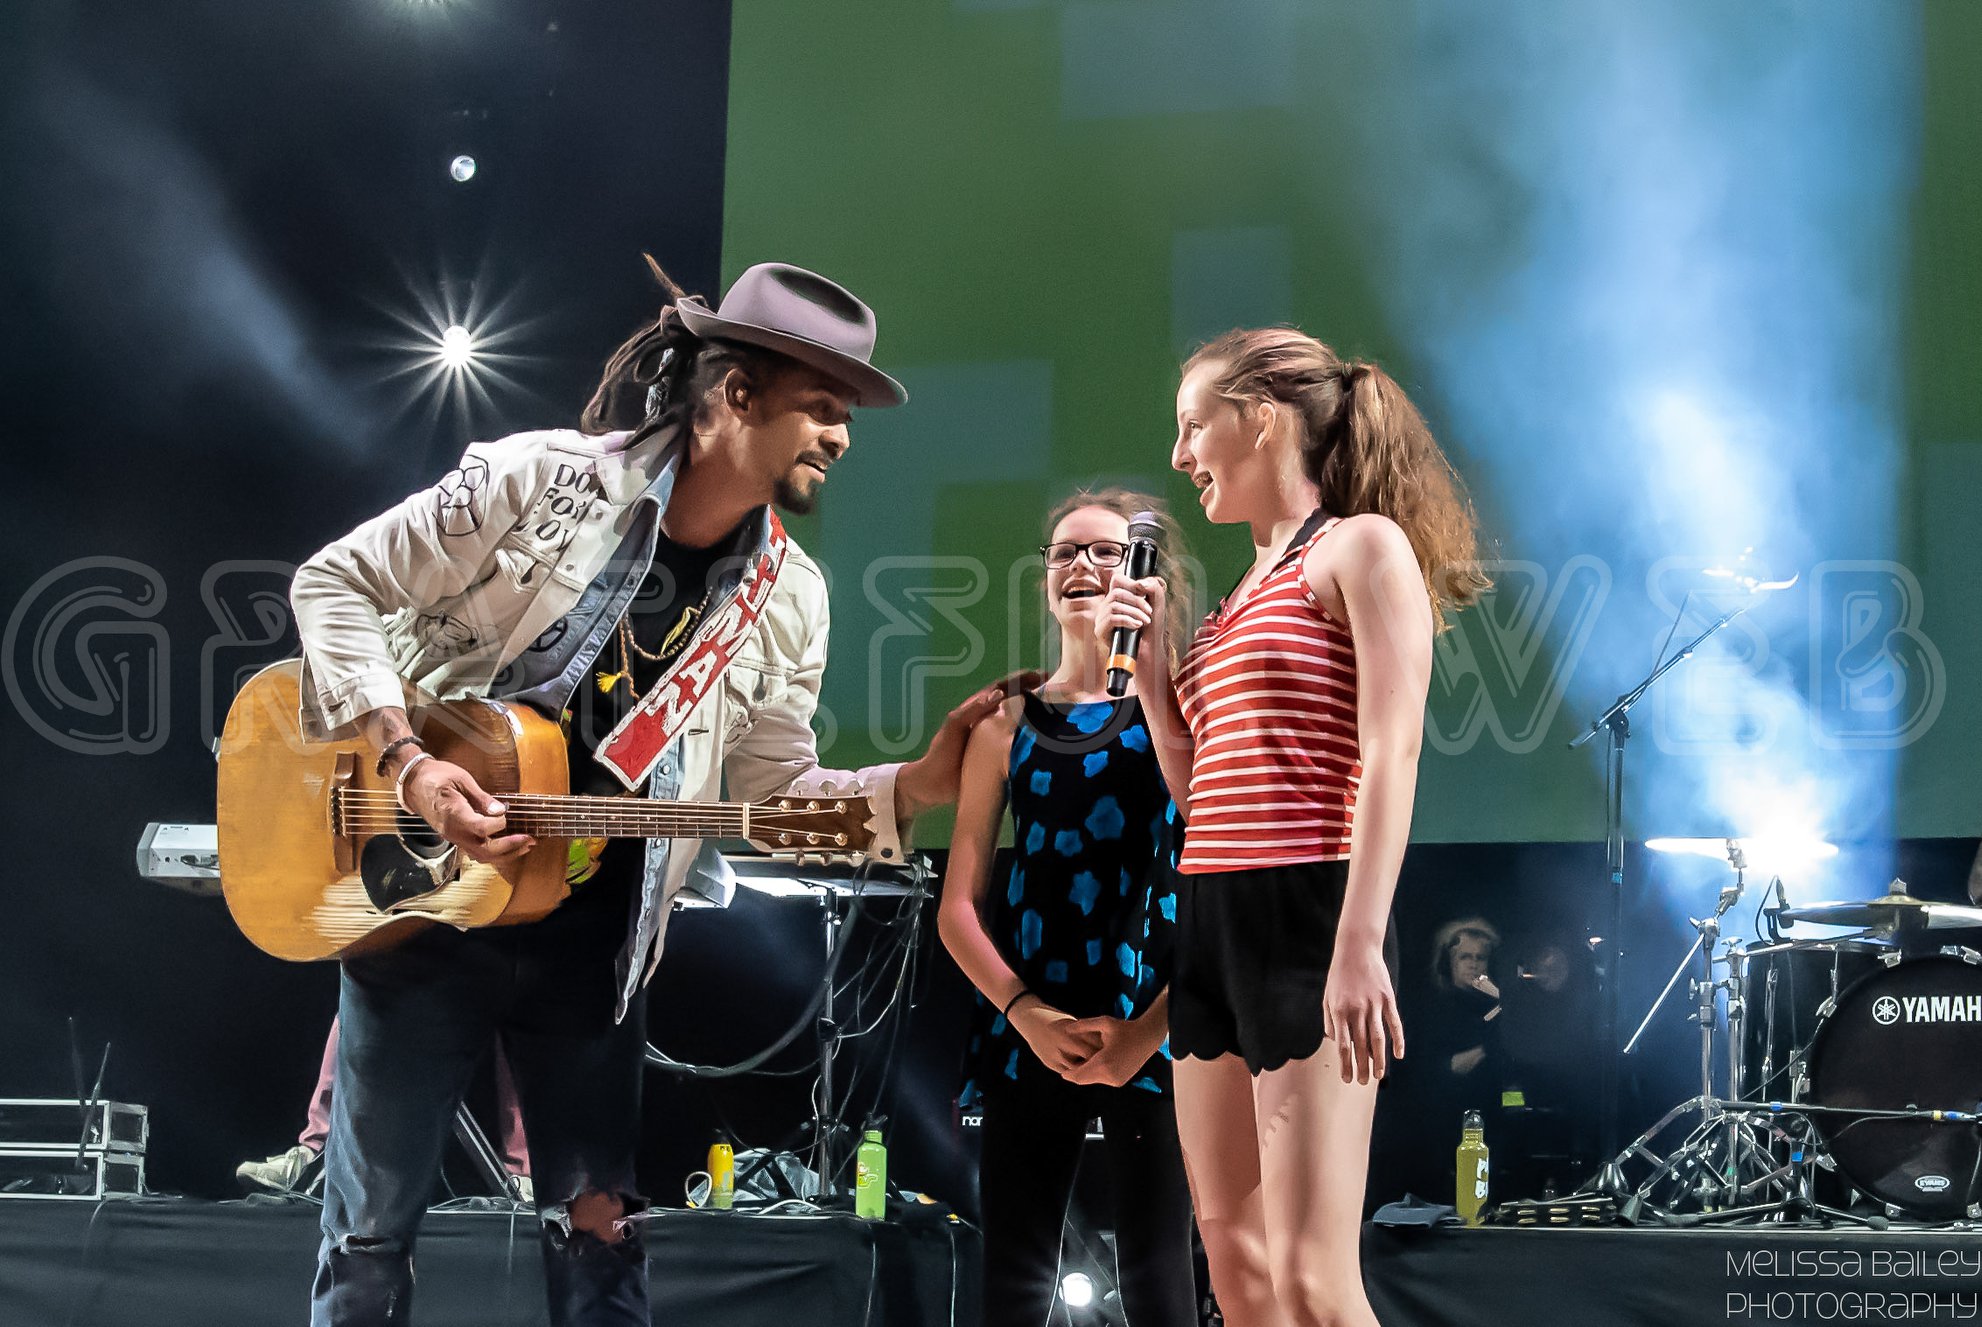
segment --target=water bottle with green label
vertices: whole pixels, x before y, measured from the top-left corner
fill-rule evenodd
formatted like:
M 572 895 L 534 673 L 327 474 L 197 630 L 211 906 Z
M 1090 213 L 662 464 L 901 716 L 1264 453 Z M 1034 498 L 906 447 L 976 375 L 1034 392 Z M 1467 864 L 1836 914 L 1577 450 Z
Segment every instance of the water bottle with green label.
M 1456 1156 L 1456 1208 L 1467 1226 L 1480 1226 L 1489 1192 L 1489 1150 L 1485 1142 L 1482 1117 L 1478 1110 L 1467 1110 L 1462 1119 L 1462 1135 Z
M 868 1219 L 881 1219 L 885 1216 L 887 1180 L 887 1152 L 879 1128 L 868 1128 L 857 1150 L 855 1209 L 858 1216 Z

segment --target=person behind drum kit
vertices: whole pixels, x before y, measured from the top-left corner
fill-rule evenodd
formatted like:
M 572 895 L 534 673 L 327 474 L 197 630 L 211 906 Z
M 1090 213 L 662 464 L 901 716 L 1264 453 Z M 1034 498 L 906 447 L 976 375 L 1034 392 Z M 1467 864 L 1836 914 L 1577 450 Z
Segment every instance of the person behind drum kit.
M 1502 1069 L 1499 1052 L 1501 993 L 1490 972 L 1502 939 L 1497 928 L 1480 916 L 1450 920 L 1435 934 L 1432 947 L 1430 999 L 1419 1021 L 1419 1059 L 1433 1083 L 1429 1096 L 1435 1106 L 1434 1122 L 1438 1128 L 1455 1132 L 1460 1114 L 1467 1110 L 1487 1110 L 1498 1104 Z
M 1041 1327 L 1053 1311 L 1065 1220 L 1090 1118 L 1101 1118 L 1112 1186 L 1121 1307 L 1137 1327 L 1188 1327 L 1196 1322 L 1189 1198 L 1183 1173 L 1165 1044 L 1175 897 L 1169 860 L 1170 802 L 1135 692 L 1112 700 L 1104 689 L 1109 654 L 1094 624 L 1108 576 L 1123 561 L 1131 515 L 1161 509 L 1155 498 L 1109 489 L 1075 496 L 1057 507 L 1047 525 L 1045 596 L 1060 637 L 1058 665 L 1038 691 L 1012 702 L 974 729 L 966 757 L 940 910 L 941 939 L 978 991 L 960 1107 L 982 1106 L 980 1194 L 984 1244 L 983 1321 L 991 1327 Z M 1016 853 L 1006 882 L 993 886 L 992 861 L 1007 804 L 1011 807 Z M 1166 515 L 1163 566 L 1175 567 L 1176 533 Z
M 1170 1009 L 1179 1125 L 1196 1214 L 1224 1320 L 1238 1327 L 1287 1322 L 1375 1325 L 1359 1272 L 1359 1234 L 1377 1086 L 1405 1045 L 1391 974 L 1390 905 L 1409 832 L 1435 633 L 1448 608 L 1473 600 L 1485 583 L 1474 567 L 1475 521 L 1456 476 L 1405 392 L 1377 366 L 1344 359 L 1315 339 L 1285 327 L 1233 332 L 1198 351 L 1183 368 L 1172 463 L 1196 483 L 1208 519 L 1250 527 L 1254 566 L 1198 631 L 1179 670 L 1169 669 L 1163 582 L 1115 577 L 1102 627 L 1142 628 L 1137 677 L 1167 783 L 1189 822 L 1180 867 L 1178 953 Z
M 1003 701 L 1013 681 L 984 689 L 949 714 L 919 760 L 852 773 L 820 769 L 811 725 L 826 657 L 827 597 L 820 569 L 785 537 L 771 507 L 805 512 L 849 447 L 852 408 L 897 406 L 906 393 L 871 364 L 874 315 L 845 288 L 796 267 L 764 263 L 741 274 L 716 310 L 684 294 L 654 266 L 671 302 L 613 356 L 577 431 L 536 431 L 473 447 L 449 476 L 326 548 L 298 571 L 292 596 L 304 649 L 304 728 L 315 737 L 367 737 L 383 774 L 397 776 L 403 803 L 470 858 L 498 862 L 533 845 L 467 771 L 421 751 L 402 706 L 406 681 L 444 698 L 491 693 L 536 704 L 567 722 L 574 782 L 584 787 L 611 756 L 624 783 L 658 799 L 760 798 L 786 791 L 868 797 L 881 861 L 902 860 L 901 825 L 954 796 L 968 730 Z M 729 875 L 712 844 L 618 839 L 573 858 L 574 897 L 537 923 L 463 932 L 436 926 L 400 946 L 344 960 L 321 1250 L 311 1312 L 314 1324 L 404 1322 L 411 1308 L 413 1244 L 464 1080 L 498 1034 L 509 1055 L 535 1166 L 550 1317 L 555 1324 L 650 1322 L 634 1173 L 645 1032 L 641 987 L 652 972 L 671 900 L 684 888 L 727 898 Z
M 1480 1110 L 1487 1123 L 1490 1145 L 1504 1145 L 1495 1116 L 1500 1102 L 1502 1061 L 1500 990 L 1490 973 L 1501 939 L 1498 928 L 1481 916 L 1448 919 L 1432 936 L 1423 997 L 1408 1004 L 1414 1054 L 1395 1073 L 1396 1096 L 1386 1105 L 1383 1135 L 1384 1170 L 1400 1189 L 1446 1202 L 1454 1192 L 1454 1155 L 1464 1111 Z

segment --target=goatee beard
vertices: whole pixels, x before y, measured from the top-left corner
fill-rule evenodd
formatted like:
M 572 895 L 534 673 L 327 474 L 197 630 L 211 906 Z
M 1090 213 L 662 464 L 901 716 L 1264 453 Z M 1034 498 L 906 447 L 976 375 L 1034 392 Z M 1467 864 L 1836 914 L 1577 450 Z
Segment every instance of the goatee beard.
M 774 490 L 774 504 L 779 508 L 794 515 L 810 515 L 816 507 L 818 494 L 816 485 L 809 490 L 801 486 L 801 482 L 789 473 L 777 480 Z

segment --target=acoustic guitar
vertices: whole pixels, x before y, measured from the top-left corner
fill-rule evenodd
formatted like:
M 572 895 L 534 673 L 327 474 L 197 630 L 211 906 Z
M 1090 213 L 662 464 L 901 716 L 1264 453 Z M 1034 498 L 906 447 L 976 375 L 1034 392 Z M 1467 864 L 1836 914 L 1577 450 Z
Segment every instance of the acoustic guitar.
M 747 840 L 764 852 L 805 862 L 859 863 L 873 844 L 872 812 L 865 797 L 776 797 L 760 803 L 659 801 L 638 796 L 569 796 L 568 750 L 558 725 L 524 705 L 477 699 L 429 704 L 408 710 L 414 730 L 434 757 L 461 766 L 507 807 L 507 826 L 534 836 L 535 848 L 498 866 L 472 860 L 397 805 L 393 779 L 374 774 L 375 757 L 364 739 L 324 743 L 304 739 L 298 721 L 300 662 L 293 660 L 269 666 L 249 681 L 229 709 L 219 748 L 217 839 L 222 893 L 235 922 L 253 944 L 275 957 L 299 961 L 335 958 L 390 946 L 435 923 L 464 929 L 538 921 L 570 896 L 567 874 L 573 840 L 612 838 L 707 838 Z

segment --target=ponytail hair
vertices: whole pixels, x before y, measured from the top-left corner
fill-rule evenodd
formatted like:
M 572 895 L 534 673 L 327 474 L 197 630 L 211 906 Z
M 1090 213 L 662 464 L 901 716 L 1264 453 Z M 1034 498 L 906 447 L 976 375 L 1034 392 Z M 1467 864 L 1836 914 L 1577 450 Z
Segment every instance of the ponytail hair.
M 619 430 L 634 430 L 632 442 L 674 426 L 693 423 L 707 403 L 711 393 L 736 369 L 761 386 L 778 372 L 786 358 L 770 351 L 730 341 L 706 340 L 689 331 L 676 306 L 687 295 L 650 254 L 642 254 L 651 273 L 668 298 L 656 318 L 622 343 L 608 360 L 599 383 L 580 416 L 580 430 L 591 436 Z
M 1304 473 L 1318 488 L 1323 509 L 1335 517 L 1375 512 L 1395 522 L 1409 539 L 1422 573 L 1438 630 L 1448 627 L 1448 613 L 1476 601 L 1491 584 L 1477 562 L 1477 518 L 1463 483 L 1413 403 L 1390 375 L 1373 363 L 1343 359 L 1328 346 L 1291 326 L 1231 331 L 1197 350 L 1183 367 L 1186 374 L 1202 365 L 1215 365 L 1212 392 L 1242 408 L 1270 400 L 1293 411 L 1299 423 Z

